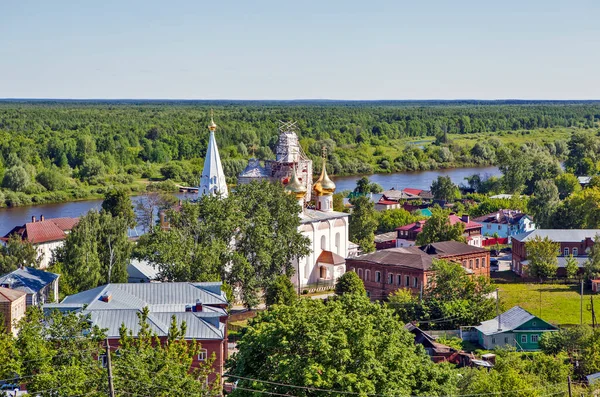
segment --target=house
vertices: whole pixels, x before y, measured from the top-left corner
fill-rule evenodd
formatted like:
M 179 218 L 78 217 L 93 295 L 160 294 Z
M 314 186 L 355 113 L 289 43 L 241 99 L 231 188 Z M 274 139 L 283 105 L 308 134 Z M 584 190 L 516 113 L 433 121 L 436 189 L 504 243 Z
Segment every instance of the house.
M 403 208 L 403 204 L 407 201 L 416 200 L 420 199 L 418 195 L 407 193 L 401 190 L 396 190 L 394 187 L 381 193 L 381 197 L 375 204 L 375 209 L 379 211 L 394 209 L 398 209 Z
M 128 283 L 132 283 L 149 282 L 159 281 L 159 272 L 154 266 L 150 265 L 148 261 L 135 259 L 131 259 L 127 267 L 128 279 Z
M 482 237 L 481 235 L 482 225 L 469 219 L 469 215 L 463 215 L 460 217 L 452 213 L 448 217 L 448 222 L 453 225 L 459 222 L 464 223 L 464 231 L 463 235 L 469 245 L 476 247 L 482 247 Z M 397 234 L 396 247 L 406 247 L 415 245 L 417 237 L 422 230 L 427 221 L 425 220 L 421 220 L 414 223 L 396 228 Z
M 535 229 L 535 224 L 532 217 L 518 210 L 502 209 L 495 212 L 474 218 L 473 221 L 482 224 L 482 231 L 484 236 L 493 236 L 496 234 L 501 238 L 509 238 L 517 234 L 531 231 Z
M 510 346 L 514 347 L 520 351 L 531 351 L 539 349 L 539 340 L 544 333 L 558 331 L 557 327 L 549 323 L 530 313 L 519 306 L 514 307 L 496 317 L 494 319 L 482 322 L 481 325 L 475 327 L 478 335 L 478 342 L 484 348 L 490 350 L 497 347 Z
M 374 239 L 375 245 L 376 250 L 378 250 L 396 247 L 396 242 L 397 232 L 393 231 L 393 232 L 384 233 L 376 235 Z
M 39 220 L 32 216 L 32 221 L 20 226 L 15 227 L 0 240 L 5 243 L 11 235 L 17 234 L 22 240 L 30 242 L 38 251 L 38 258 L 41 258 L 40 269 L 46 269 L 52 259 L 53 251 L 57 248 L 63 245 L 68 233 L 75 227 L 79 220 L 78 218 L 67 218 L 67 217 L 47 219 L 42 215 Z
M 15 327 L 15 323 L 25 316 L 26 308 L 26 292 L 0 287 L 0 317 L 2 320 L 2 324 L 8 333 L 11 333 L 16 336 L 17 332 L 17 328 Z
M 430 202 L 434 198 L 432 193 L 428 190 L 417 189 L 411 188 L 405 188 L 404 187 L 403 192 L 417 196 L 422 200 L 428 202 Z
M 592 178 L 591 176 L 578 176 L 577 178 L 579 183 L 582 188 L 586 188 L 590 183 Z
M 410 289 L 414 293 L 420 293 L 433 275 L 432 264 L 434 259 L 443 259 L 461 264 L 469 274 L 479 275 L 489 277 L 489 264 L 490 254 L 488 250 L 453 241 L 434 243 L 419 247 L 414 246 L 385 249 L 351 258 L 346 258 L 346 266 L 349 271 L 355 271 L 362 280 L 369 296 L 374 299 L 385 299 L 391 293 L 400 288 Z
M 557 252 L 558 262 L 558 276 L 566 276 L 565 269 L 567 256 L 573 255 L 578 262 L 581 272 L 586 259 L 587 261 L 589 251 L 594 244 L 594 239 L 596 235 L 600 234 L 600 229 L 537 229 L 535 230 L 515 235 L 511 238 L 512 250 L 512 261 L 511 265 L 512 271 L 521 276 L 526 275 L 526 268 L 529 263 L 527 259 L 526 246 L 527 243 L 537 237 L 543 238 L 547 237 L 551 240 L 560 244 L 559 252 Z
M 194 360 L 192 366 L 215 355 L 215 360 L 213 364 L 214 375 L 223 375 L 224 362 L 227 358 L 227 336 L 228 302 L 219 282 L 205 282 L 195 283 L 180 282 L 176 283 L 149 283 L 109 284 L 66 297 L 61 303 L 44 305 L 44 311 L 58 310 L 64 312 L 73 312 L 89 315 L 93 324 L 105 329 L 110 345 L 118 346 L 120 337 L 119 329 L 123 325 L 133 332 L 134 338 L 139 330 L 139 320 L 138 315 L 146 306 L 149 311 L 148 321 L 150 328 L 162 342 L 166 341 L 172 317 L 176 318 L 178 325 L 185 322 L 187 327 L 185 336 L 187 340 L 200 342 L 202 350 Z
M 58 280 L 60 275 L 41 270 L 24 266 L 0 277 L 0 287 L 8 288 L 13 290 L 26 292 L 26 301 L 27 307 L 44 304 L 46 302 L 56 302 L 58 298 Z

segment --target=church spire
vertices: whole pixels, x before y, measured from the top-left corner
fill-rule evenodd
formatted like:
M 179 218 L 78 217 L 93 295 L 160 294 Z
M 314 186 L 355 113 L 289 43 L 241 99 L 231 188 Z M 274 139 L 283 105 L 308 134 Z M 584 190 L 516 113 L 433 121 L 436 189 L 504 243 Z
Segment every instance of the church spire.
M 207 128 L 210 130 L 209 140 L 198 192 L 200 196 L 205 195 L 215 195 L 219 193 L 223 198 L 228 197 L 228 191 L 226 181 L 221 162 L 217 145 L 214 134 L 217 128 L 217 126 L 213 119 L 213 112 L 211 108 L 211 121 Z

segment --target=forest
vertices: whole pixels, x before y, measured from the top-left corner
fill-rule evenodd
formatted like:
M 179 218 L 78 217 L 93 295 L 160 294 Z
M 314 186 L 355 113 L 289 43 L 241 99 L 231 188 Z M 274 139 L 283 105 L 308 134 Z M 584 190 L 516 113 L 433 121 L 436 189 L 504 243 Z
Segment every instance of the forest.
M 333 175 L 353 175 L 498 164 L 497 153 L 501 146 L 516 148 L 523 144 L 535 144 L 544 152 L 560 161 L 567 160 L 567 142 L 575 131 L 596 131 L 600 117 L 600 101 L 416 101 L 411 102 L 271 101 L 58 101 L 42 100 L 30 101 L 0 100 L 0 206 L 13 206 L 80 199 L 102 195 L 112 187 L 123 187 L 131 193 L 142 192 L 148 189 L 175 190 L 176 184 L 197 185 L 208 140 L 207 126 L 212 107 L 218 127 L 216 136 L 228 182 L 235 185 L 235 176 L 246 166 L 248 157 L 272 158 L 278 135 L 279 120 L 296 120 L 302 149 L 314 160 L 320 159 L 323 145 L 328 148 L 328 170 Z M 320 173 L 320 162 L 315 161 L 314 172 Z

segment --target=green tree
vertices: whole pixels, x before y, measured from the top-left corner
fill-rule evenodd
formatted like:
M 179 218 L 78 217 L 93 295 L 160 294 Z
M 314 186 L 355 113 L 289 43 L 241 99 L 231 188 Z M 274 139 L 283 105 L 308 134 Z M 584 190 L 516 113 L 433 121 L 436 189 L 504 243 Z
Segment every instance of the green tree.
M 325 303 L 321 300 L 300 299 L 292 306 L 276 306 L 272 309 L 261 313 L 251 321 L 249 327 L 238 344 L 239 351 L 228 364 L 231 378 L 239 381 L 233 395 L 246 395 L 245 389 L 299 396 L 313 395 L 310 390 L 284 386 L 291 385 L 325 389 L 318 394 L 333 397 L 345 392 L 364 394 L 411 395 L 453 395 L 457 378 L 448 366 L 434 364 L 421 347 L 415 346 L 413 337 L 403 326 L 391 309 L 373 303 L 364 295 L 346 294 Z M 265 379 L 283 385 L 279 386 L 259 381 L 252 381 L 244 378 Z
M 584 264 L 584 274 L 587 279 L 595 279 L 600 277 L 600 235 L 597 234 L 594 238 L 594 244 L 591 249 L 587 260 Z
M 368 177 L 361 177 L 357 182 L 356 189 L 355 187 L 354 192 L 362 194 L 375 193 L 379 193 L 383 191 L 383 189 L 379 184 L 375 183 L 371 183 Z
M 359 245 L 362 252 L 365 253 L 371 252 L 375 250 L 374 237 L 374 233 L 378 224 L 376 219 L 377 215 L 374 207 L 374 203 L 368 198 L 364 196 L 360 196 L 351 199 L 351 203 L 353 207 L 352 213 L 350 217 L 349 228 L 349 239 Z
M 535 218 L 537 223 L 541 227 L 550 227 L 553 214 L 557 209 L 560 202 L 558 189 L 552 180 L 540 180 L 535 183 L 534 196 L 529 201 L 528 206 Z
M 22 240 L 17 234 L 12 234 L 8 239 L 4 245 L 0 245 L 0 274 L 4 274 L 15 270 L 22 265 L 29 267 L 39 268 L 44 255 L 40 255 L 30 242 Z
M 398 227 L 413 223 L 427 217 L 412 214 L 404 209 L 400 208 L 401 209 L 395 209 L 383 211 L 378 214 L 378 226 L 377 231 L 382 233 L 394 231 Z
M 452 182 L 449 176 L 438 176 L 437 179 L 432 182 L 431 188 L 431 192 L 435 199 L 447 201 L 453 201 L 461 196 L 457 186 Z
M 521 193 L 527 180 L 531 177 L 530 158 L 522 151 L 516 148 L 511 150 L 502 150 L 498 152 L 498 166 L 503 176 L 503 183 L 507 193 L 516 194 Z
M 128 226 L 131 227 L 135 226 L 136 222 L 135 215 L 130 197 L 124 189 L 119 189 L 113 188 L 105 193 L 103 202 L 102 203 L 102 209 L 110 214 L 114 217 L 121 217 L 125 219 Z
M 65 189 L 68 185 L 67 180 L 61 173 L 59 169 L 55 165 L 54 167 L 44 170 L 37 174 L 36 178 L 37 182 L 44 186 L 47 190 L 52 191 L 60 191 Z
M 30 177 L 28 173 L 23 166 L 17 165 L 8 169 L 4 174 L 2 182 L 2 186 L 8 189 L 19 192 L 24 191 L 30 183 Z
M 573 280 L 577 277 L 579 270 L 579 263 L 576 258 L 571 255 L 566 258 L 566 262 L 565 267 L 566 276 L 569 280 Z
M 290 280 L 290 278 L 285 275 L 279 275 L 267 285 L 265 292 L 265 301 L 267 306 L 270 307 L 277 304 L 281 305 L 291 305 L 296 300 L 297 296 L 294 286 Z
M 432 208 L 432 216 L 427 221 L 423 227 L 422 231 L 417 236 L 416 244 L 421 245 L 426 245 L 434 242 L 449 241 L 456 241 L 465 242 L 464 234 L 464 224 L 461 222 L 456 222 L 453 226 L 448 219 L 449 212 L 438 208 Z
M 577 178 L 574 174 L 564 173 L 557 176 L 554 180 L 558 190 L 560 199 L 563 200 L 571 195 L 571 194 L 579 192 L 581 190 L 581 186 Z
M 399 289 L 389 294 L 387 305 L 390 308 L 398 315 L 399 319 L 405 323 L 408 323 L 419 319 L 423 319 L 424 315 L 424 309 L 418 297 L 412 293 L 409 289 Z
M 548 278 L 555 277 L 558 267 L 558 261 L 557 257 L 559 254 L 560 244 L 553 241 L 546 237 L 537 236 L 526 243 L 527 258 L 529 262 L 528 267 L 528 273 L 530 276 L 538 278 L 540 282 Z
M 354 271 L 348 271 L 338 278 L 335 285 L 335 291 L 336 295 L 340 296 L 346 294 L 354 294 L 365 295 L 366 291 L 363 282 Z

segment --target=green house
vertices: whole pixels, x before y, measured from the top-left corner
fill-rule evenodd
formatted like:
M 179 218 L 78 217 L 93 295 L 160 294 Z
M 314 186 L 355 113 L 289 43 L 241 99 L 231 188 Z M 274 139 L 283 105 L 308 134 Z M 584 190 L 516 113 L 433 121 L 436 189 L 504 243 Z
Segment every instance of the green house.
M 543 333 L 558 331 L 557 327 L 549 323 L 530 313 L 519 306 L 514 307 L 491 320 L 482 322 L 480 326 L 474 327 L 477 331 L 479 344 L 484 348 L 490 350 L 498 347 L 511 346 L 515 347 L 518 351 L 531 351 L 539 349 L 539 341 Z

